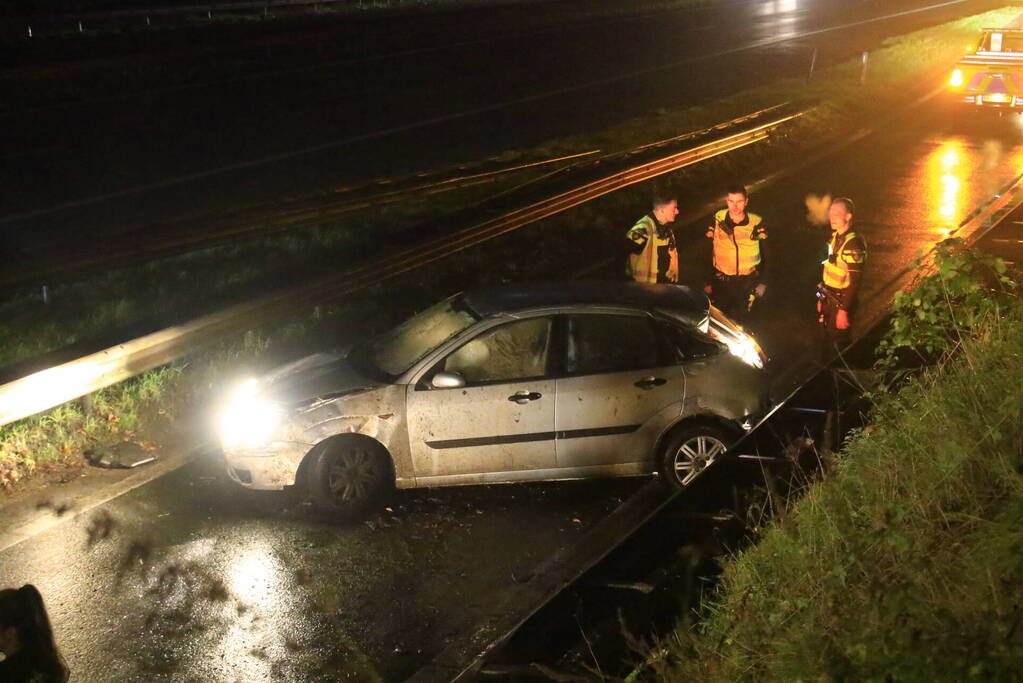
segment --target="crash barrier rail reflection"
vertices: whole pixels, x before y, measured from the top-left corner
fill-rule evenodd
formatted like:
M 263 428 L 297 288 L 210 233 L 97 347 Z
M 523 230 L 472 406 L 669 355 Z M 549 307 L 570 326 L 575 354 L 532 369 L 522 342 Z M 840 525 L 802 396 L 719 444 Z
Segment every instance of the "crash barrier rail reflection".
M 364 265 L 314 278 L 300 285 L 287 288 L 200 318 L 178 326 L 174 326 L 22 378 L 0 386 L 0 426 L 23 419 L 179 359 L 227 336 L 294 315 L 296 309 L 311 307 L 357 291 L 478 244 L 628 186 L 766 139 L 770 131 L 806 113 L 781 104 L 679 139 L 712 138 L 702 144 L 581 183 L 571 189 L 493 218 L 411 244 L 402 250 L 384 250 L 385 256 L 366 260 Z M 657 149 L 656 145 L 649 145 L 637 151 Z

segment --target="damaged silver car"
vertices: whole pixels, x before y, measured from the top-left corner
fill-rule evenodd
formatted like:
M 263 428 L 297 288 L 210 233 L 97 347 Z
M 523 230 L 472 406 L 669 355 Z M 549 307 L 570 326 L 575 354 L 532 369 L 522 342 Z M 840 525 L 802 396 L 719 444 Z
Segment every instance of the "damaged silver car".
M 316 504 L 350 517 L 364 512 L 393 487 L 404 488 L 651 474 L 658 471 L 669 486 L 683 488 L 728 448 L 766 407 L 765 356 L 755 340 L 708 303 L 706 295 L 683 286 L 592 282 L 554 282 L 489 288 L 454 295 L 342 355 L 316 354 L 240 385 L 220 416 L 221 437 L 230 477 L 243 486 L 261 490 L 303 486 Z

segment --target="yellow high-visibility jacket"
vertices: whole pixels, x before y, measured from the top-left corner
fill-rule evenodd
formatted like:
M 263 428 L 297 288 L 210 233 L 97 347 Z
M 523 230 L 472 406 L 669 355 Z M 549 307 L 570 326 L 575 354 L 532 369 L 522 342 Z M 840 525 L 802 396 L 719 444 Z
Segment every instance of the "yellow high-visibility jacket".
M 865 240 L 850 229 L 842 235 L 834 231 L 828 246 L 828 258 L 824 261 L 822 280 L 825 286 L 837 290 L 847 290 L 858 285 L 858 277 L 866 260 L 867 255 Z
M 654 217 L 648 214 L 642 217 L 628 232 L 626 236 L 630 243 L 631 252 L 628 257 L 627 266 L 628 273 L 635 281 L 644 283 L 677 282 L 678 256 L 674 233 L 670 228 L 660 225 Z
M 747 212 L 745 222 L 741 224 L 734 224 L 726 208 L 715 213 L 715 224 L 708 236 L 713 239 L 713 266 L 718 272 L 731 276 L 752 274 L 762 262 L 760 241 L 767 238 L 766 232 L 761 225 L 762 220 L 759 215 Z

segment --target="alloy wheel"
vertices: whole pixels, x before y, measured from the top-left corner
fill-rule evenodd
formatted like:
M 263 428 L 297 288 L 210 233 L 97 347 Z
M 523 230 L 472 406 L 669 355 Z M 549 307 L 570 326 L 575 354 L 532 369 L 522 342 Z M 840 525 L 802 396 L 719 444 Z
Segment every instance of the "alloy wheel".
M 727 450 L 726 445 L 716 437 L 708 435 L 697 435 L 683 442 L 676 452 L 673 461 L 675 477 L 682 486 L 686 486 L 701 472 L 714 462 L 716 458 Z

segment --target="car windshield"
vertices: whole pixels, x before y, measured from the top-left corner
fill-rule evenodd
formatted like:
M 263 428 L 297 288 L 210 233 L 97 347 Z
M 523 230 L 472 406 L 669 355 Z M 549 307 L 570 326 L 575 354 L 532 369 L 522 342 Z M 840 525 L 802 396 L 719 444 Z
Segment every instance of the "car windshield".
M 460 294 L 439 303 L 414 316 L 395 328 L 372 339 L 358 350 L 358 356 L 391 377 L 399 376 L 410 368 L 430 351 L 475 323 L 479 320 L 466 306 Z

